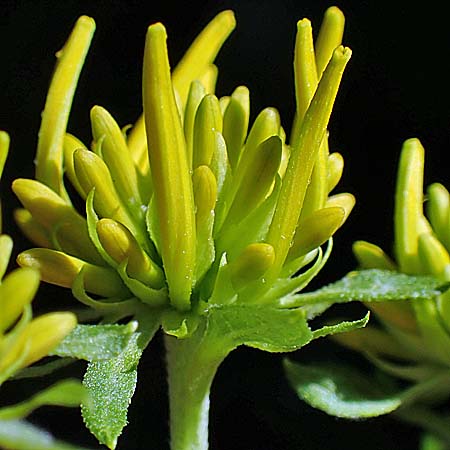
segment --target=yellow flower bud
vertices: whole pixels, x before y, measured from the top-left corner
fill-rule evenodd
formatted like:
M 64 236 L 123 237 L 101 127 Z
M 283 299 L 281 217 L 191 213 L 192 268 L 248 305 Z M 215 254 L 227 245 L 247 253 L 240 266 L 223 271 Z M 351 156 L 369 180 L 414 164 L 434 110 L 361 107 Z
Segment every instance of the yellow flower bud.
M 334 50 L 341 44 L 344 31 L 345 19 L 344 15 L 340 9 L 335 6 L 332 6 L 326 10 L 315 45 L 316 60 L 318 77 L 320 78 L 328 63 L 332 56 Z
M 127 272 L 130 277 L 134 278 L 155 289 L 159 289 L 164 286 L 164 275 L 161 270 L 142 249 L 139 245 L 136 240 L 127 228 L 111 219 L 102 219 L 97 222 L 97 231 L 101 244 L 108 253 L 118 264 L 127 259 Z
M 357 241 L 353 243 L 353 252 L 358 262 L 359 266 L 363 269 L 373 269 L 392 270 L 396 270 L 396 266 L 394 262 L 389 257 L 381 248 L 375 245 L 365 241 Z
M 206 67 L 203 73 L 199 75 L 198 79 L 206 89 L 206 93 L 210 94 L 214 94 L 218 75 L 218 67 L 214 64 L 210 64 L 206 66 Z
M 0 130 L 0 178 L 1 178 L 6 160 L 8 153 L 9 148 L 10 140 L 8 133 L 5 132 Z M 0 228 L 0 233 L 1 231 L 1 226 Z
M 6 331 L 18 318 L 22 313 L 25 306 L 31 303 L 39 285 L 39 274 L 35 269 L 27 268 L 21 268 L 9 273 L 0 285 L 0 335 Z
M 36 161 L 36 179 L 47 185 L 58 194 L 64 196 L 65 192 L 63 184 L 63 142 L 73 97 L 82 66 L 88 50 L 95 28 L 95 22 L 89 17 L 83 16 L 78 19 L 72 32 L 63 49 L 57 53 L 58 63 L 56 67 L 48 93 L 40 127 Z
M 276 278 L 288 254 L 302 208 L 308 184 L 321 142 L 326 130 L 333 105 L 344 69 L 351 56 L 351 50 L 339 46 L 335 51 L 332 58 L 323 75 L 303 121 L 297 147 L 293 148 L 281 189 L 278 201 L 266 241 L 276 249 L 276 260 L 271 269 L 271 277 Z
M 197 111 L 201 101 L 206 94 L 205 88 L 201 82 L 195 79 L 191 84 L 184 114 L 184 120 L 183 127 L 186 143 L 187 158 L 191 168 L 192 167 L 193 155 L 194 129 L 194 124 Z
M 93 137 L 99 143 L 101 139 L 101 155 L 108 168 L 114 183 L 117 192 L 125 204 L 136 208 L 141 204 L 136 172 L 136 170 L 122 131 L 114 119 L 107 110 L 99 106 L 94 106 L 91 110 L 91 121 Z
M 63 287 L 71 288 L 76 277 L 82 268 L 84 272 L 85 289 L 90 292 L 105 297 L 123 297 L 130 294 L 123 284 L 118 274 L 110 268 L 102 267 L 87 263 L 79 259 L 55 250 L 40 248 L 35 248 L 23 252 L 18 255 L 17 262 L 23 267 L 30 267 L 39 270 L 42 280 Z
M 326 242 L 344 222 L 346 217 L 345 210 L 341 207 L 336 206 L 334 207 L 327 207 L 314 212 L 300 223 L 295 233 L 292 246 L 290 248 L 287 260 L 292 260 L 304 255 Z
M 254 154 L 254 160 L 248 164 L 246 173 L 243 173 L 241 184 L 236 186 L 237 190 L 234 200 L 230 208 L 226 222 L 227 225 L 238 222 L 244 218 L 250 211 L 256 208 L 264 199 L 273 185 L 280 164 L 282 153 L 282 144 L 279 136 L 271 136 L 260 144 Z
M 88 235 L 87 224 L 85 219 L 75 211 L 75 209 L 47 186 L 37 181 L 28 179 L 17 179 L 13 182 L 12 189 L 26 209 L 30 212 L 33 218 L 39 223 L 45 227 L 48 232 L 50 238 L 52 234 L 57 238 L 59 246 L 64 250 L 71 254 L 93 262 L 102 262 Z
M 178 64 L 173 73 L 173 82 L 174 88 L 179 94 L 182 104 L 185 104 L 191 82 L 196 79 L 204 73 L 206 68 L 213 62 L 217 54 L 224 42 L 235 27 L 236 22 L 232 11 L 223 11 L 214 18 L 202 31 L 197 37 L 186 52 Z
M 343 172 L 344 164 L 344 159 L 340 153 L 335 152 L 328 155 L 327 170 L 327 189 L 328 193 L 332 191 L 336 186 L 340 180 Z
M 46 314 L 35 319 L 28 323 L 18 337 L 12 344 L 0 362 L 0 372 L 10 365 L 25 349 L 25 357 L 21 364 L 20 368 L 25 367 L 37 361 L 46 356 L 58 345 L 60 341 L 74 329 L 77 323 L 76 317 L 73 313 L 67 312 L 62 312 L 58 313 L 52 313 Z
M 395 227 L 395 251 L 398 263 L 401 271 L 408 274 L 415 274 L 420 273 L 420 263 L 418 255 L 418 235 L 419 221 L 423 213 L 423 182 L 424 160 L 424 149 L 418 139 L 409 139 L 403 144 L 398 171 L 395 201 L 394 223 Z
M 69 179 L 71 183 L 75 188 L 80 196 L 84 199 L 86 199 L 86 194 L 83 189 L 79 183 L 75 173 L 74 164 L 74 152 L 78 149 L 82 149 L 87 150 L 87 147 L 78 139 L 74 136 L 66 132 L 63 142 L 64 158 L 64 164 L 65 174 Z
M 229 264 L 230 276 L 233 284 L 236 289 L 243 287 L 249 283 L 262 277 L 272 265 L 275 259 L 275 250 L 270 244 L 262 243 L 255 243 L 247 246 L 237 258 Z
M 201 165 L 194 170 L 193 177 L 193 185 L 194 197 L 196 208 L 196 219 L 197 231 L 199 227 L 210 215 L 215 206 L 217 198 L 217 185 L 215 177 L 213 173 L 209 167 L 205 165 Z
M 23 208 L 19 208 L 14 211 L 14 218 L 17 224 L 26 237 L 32 242 L 37 245 L 41 247 L 51 248 L 52 246 L 48 231 L 39 223 L 34 219 L 29 211 Z
M 150 161 L 161 242 L 161 253 L 171 300 L 176 308 L 186 310 L 190 308 L 190 299 L 195 261 L 196 245 L 193 191 L 186 151 L 186 146 L 173 91 L 166 45 L 166 31 L 162 24 L 156 24 L 148 28 L 144 58 L 143 81 L 143 92 L 144 112 Z
M 345 212 L 345 216 L 344 221 L 347 219 L 355 205 L 356 201 L 355 197 L 349 193 L 340 193 L 342 194 L 337 194 L 329 197 L 326 202 L 325 207 L 329 208 L 330 207 L 339 207 L 343 208 Z
M 419 235 L 418 242 L 418 252 L 421 264 L 426 273 L 438 277 L 442 277 L 446 268 L 450 265 L 450 256 L 446 249 L 434 235 L 430 233 L 423 233 Z
M 222 116 L 220 110 L 218 99 L 213 95 L 209 94 L 202 99 L 199 105 L 195 116 L 193 142 L 193 161 L 192 166 L 194 170 L 201 165 L 209 165 L 213 154 L 215 142 L 215 132 L 222 132 Z
M 447 189 L 439 183 L 434 183 L 427 188 L 428 200 L 426 204 L 428 216 L 432 225 L 434 231 L 441 242 L 450 250 L 450 195 Z
M 13 244 L 12 240 L 9 236 L 5 235 L 0 235 L 0 284 L 8 266 L 12 250 Z
M 244 86 L 239 86 L 234 91 L 229 99 L 229 101 L 223 115 L 223 134 L 227 147 L 228 156 L 231 168 L 234 170 L 237 166 L 248 130 L 250 111 L 250 96 L 248 88 Z
M 95 210 L 100 216 L 112 218 L 122 223 L 128 227 L 133 227 L 132 221 L 116 191 L 110 172 L 104 161 L 93 152 L 81 149 L 74 151 L 74 165 L 76 176 L 81 186 L 87 195 L 95 187 L 94 204 Z

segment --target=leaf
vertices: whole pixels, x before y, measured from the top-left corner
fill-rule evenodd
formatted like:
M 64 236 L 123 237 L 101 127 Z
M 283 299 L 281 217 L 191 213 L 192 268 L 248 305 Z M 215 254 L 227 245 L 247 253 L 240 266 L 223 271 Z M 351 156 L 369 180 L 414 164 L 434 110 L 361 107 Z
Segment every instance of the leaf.
M 22 419 L 28 415 L 34 410 L 42 406 L 47 405 L 58 406 L 77 407 L 83 402 L 88 402 L 87 393 L 79 381 L 70 379 L 59 382 L 35 395 L 29 399 L 21 403 L 12 406 L 6 407 L 0 409 L 0 420 Z
M 82 415 L 86 425 L 99 441 L 112 449 L 116 448 L 118 438 L 127 423 L 127 413 L 137 382 L 137 367 L 143 351 L 148 344 L 159 327 L 160 321 L 159 315 L 151 311 L 138 317 L 139 325 L 138 332 L 132 334 L 126 347 L 121 354 L 109 360 L 93 362 L 89 364 L 82 384 L 87 388 L 90 396 L 90 403 L 82 405 Z
M 205 338 L 230 351 L 242 344 L 269 352 L 284 352 L 293 351 L 305 345 L 313 339 L 313 335 L 308 325 L 303 311 L 299 309 L 286 310 L 269 307 L 265 305 L 251 305 L 234 304 L 215 306 L 208 311 L 208 318 L 207 329 Z
M 89 361 L 98 361 L 110 359 L 120 354 L 127 346 L 137 327 L 137 323 L 133 321 L 125 325 L 78 325 L 51 353 L 51 355 L 81 359 Z
M 24 421 L 16 420 L 0 420 L 0 448 L 19 450 L 87 450 L 81 447 L 70 445 L 55 439 L 52 435 L 47 432 Z
M 316 339 L 322 337 L 333 335 L 338 333 L 347 332 L 362 328 L 366 326 L 369 320 L 370 312 L 368 312 L 365 317 L 359 320 L 353 321 L 343 321 L 334 325 L 329 325 L 313 331 L 313 338 Z
M 314 292 L 301 294 L 292 299 L 290 303 L 282 306 L 289 307 L 298 306 L 324 302 L 339 303 L 354 301 L 359 301 L 370 302 L 374 301 L 409 300 L 429 299 L 438 296 L 448 288 L 448 283 L 445 284 L 436 278 L 429 276 L 412 276 L 395 272 L 375 269 L 356 271 L 351 272 L 339 281 L 324 287 Z
M 331 364 L 319 366 L 306 365 L 292 362 L 286 359 L 284 363 L 285 373 L 290 383 L 301 399 L 313 407 L 337 417 L 353 419 L 373 417 L 392 412 L 400 406 L 402 402 L 401 395 L 382 388 L 379 383 L 374 383 L 373 379 L 366 377 L 355 370 L 339 365 Z

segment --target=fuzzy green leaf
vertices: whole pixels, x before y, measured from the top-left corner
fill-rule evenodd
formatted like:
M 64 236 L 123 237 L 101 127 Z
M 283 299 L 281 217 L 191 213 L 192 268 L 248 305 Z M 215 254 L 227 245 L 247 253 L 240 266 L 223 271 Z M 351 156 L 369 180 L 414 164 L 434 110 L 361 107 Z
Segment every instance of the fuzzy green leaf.
M 137 322 L 131 322 L 126 325 L 79 325 L 53 350 L 51 354 L 57 356 L 74 358 L 86 360 L 91 362 L 94 361 L 108 360 L 120 354 L 125 349 L 137 327 Z
M 369 320 L 370 313 L 368 312 L 365 317 L 359 320 L 351 321 L 343 321 L 334 325 L 329 325 L 313 331 L 314 340 L 315 339 L 340 333 L 352 331 L 366 326 Z
M 333 416 L 352 419 L 373 417 L 392 412 L 402 404 L 402 398 L 400 393 L 393 393 L 389 388 L 383 389 L 380 383 L 374 383 L 373 379 L 364 376 L 355 370 L 331 364 L 319 366 L 305 365 L 284 360 L 284 366 L 288 380 L 301 399 L 310 405 Z
M 12 406 L 6 407 L 0 409 L 0 421 L 5 420 L 21 419 L 27 416 L 34 410 L 42 406 L 47 405 L 58 406 L 77 407 L 83 402 L 88 402 L 87 392 L 78 380 L 64 380 L 40 392 L 29 399 L 21 403 Z
M 151 311 L 138 318 L 140 326 L 137 333 L 132 334 L 124 351 L 116 357 L 103 361 L 92 362 L 88 366 L 83 382 L 89 393 L 90 397 L 90 403 L 82 406 L 82 415 L 87 427 L 101 443 L 112 449 L 116 448 L 117 440 L 127 423 L 127 413 L 137 382 L 137 367 L 143 351 L 154 335 L 159 327 L 160 322 L 159 315 Z
M 313 334 L 308 326 L 303 310 L 285 310 L 269 307 L 265 305 L 253 305 L 233 304 L 231 305 L 214 306 L 209 312 L 207 331 L 208 338 L 222 345 L 230 351 L 240 345 L 244 345 L 270 352 L 284 352 L 293 351 L 305 345 L 313 339 Z
M 412 276 L 390 271 L 374 269 L 358 271 L 351 272 L 339 281 L 324 287 L 314 292 L 301 294 L 290 300 L 289 304 L 283 305 L 290 307 L 324 302 L 337 303 L 342 303 L 352 301 L 359 301 L 370 302 L 374 301 L 411 300 L 429 299 L 438 296 L 448 288 L 448 283 L 444 283 L 436 278 L 429 276 Z
M 0 420 L 0 448 L 19 450 L 87 450 L 78 446 L 74 446 L 57 440 L 47 432 L 24 421 L 16 420 Z

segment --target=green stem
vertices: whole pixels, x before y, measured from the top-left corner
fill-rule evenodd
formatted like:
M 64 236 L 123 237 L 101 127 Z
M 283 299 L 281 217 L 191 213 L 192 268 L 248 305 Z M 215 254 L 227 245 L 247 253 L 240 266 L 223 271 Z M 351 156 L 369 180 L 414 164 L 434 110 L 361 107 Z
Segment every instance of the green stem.
M 167 356 L 170 412 L 171 450 L 208 450 L 209 399 L 210 390 L 213 379 L 218 367 L 225 356 L 212 355 L 204 341 L 195 337 L 201 333 L 197 333 L 193 336 L 185 339 L 180 339 L 170 336 L 165 337 Z

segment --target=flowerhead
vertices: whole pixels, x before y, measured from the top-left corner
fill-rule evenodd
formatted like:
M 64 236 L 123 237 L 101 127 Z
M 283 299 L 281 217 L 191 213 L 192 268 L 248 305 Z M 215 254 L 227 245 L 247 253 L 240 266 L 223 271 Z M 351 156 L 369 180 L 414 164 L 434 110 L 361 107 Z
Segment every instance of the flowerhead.
M 16 371 L 33 363 L 47 355 L 76 325 L 76 319 L 74 315 L 66 312 L 45 314 L 37 318 L 32 319 L 31 303 L 38 288 L 39 282 L 39 272 L 32 268 L 19 268 L 5 275 L 12 250 L 12 239 L 5 234 L 1 234 L 1 222 L 0 225 L 0 365 L 0 384 L 13 375 Z M 0 179 L 2 174 L 9 146 L 9 136 L 4 132 L 0 131 Z
M 395 258 L 391 259 L 380 247 L 361 240 L 354 244 L 354 252 L 361 267 L 367 269 L 375 268 L 391 270 L 413 275 L 431 275 L 445 282 L 450 281 L 450 248 L 449 229 L 450 196 L 448 190 L 438 182 L 428 186 L 426 198 L 423 193 L 424 161 L 424 148 L 418 139 L 409 139 L 404 143 L 400 157 L 395 198 L 394 228 L 395 232 L 394 248 Z M 424 300 L 378 303 L 371 303 L 367 305 L 377 315 L 382 327 L 370 327 L 366 330 L 339 336 L 336 339 L 351 347 L 368 352 L 380 358 L 392 358 L 412 367 L 424 365 L 436 369 L 449 368 L 450 324 L 449 292 L 447 291 L 437 297 Z
M 158 23 L 148 27 L 143 65 L 142 116 L 127 134 L 104 107 L 94 106 L 91 111 L 93 142 L 90 149 L 66 130 L 70 107 L 79 74 L 95 28 L 92 18 L 81 17 L 64 47 L 58 54 L 58 62 L 49 91 L 41 125 L 36 161 L 36 180 L 17 179 L 12 187 L 25 208 L 15 214 L 21 229 L 40 247 L 23 252 L 18 259 L 20 265 L 39 269 L 44 281 L 71 288 L 78 299 L 113 320 L 132 314 L 144 304 L 148 307 L 183 315 L 205 311 L 209 305 L 237 302 L 277 304 L 282 296 L 289 295 L 304 286 L 325 261 L 320 248 L 345 221 L 355 202 L 350 194 L 329 195 L 340 179 L 343 168 L 342 155 L 328 151 L 327 127 L 343 71 L 351 55 L 350 50 L 341 46 L 344 20 L 338 8 L 329 8 L 314 47 L 310 22 L 304 18 L 298 23 L 294 63 L 297 110 L 289 141 L 276 108 L 265 108 L 250 125 L 250 95 L 246 86 L 239 86 L 228 96 L 218 98 L 214 93 L 218 71 L 213 62 L 222 44 L 235 26 L 234 15 L 228 10 L 215 17 L 200 34 L 172 72 L 169 66 L 165 27 Z M 82 215 L 75 209 L 65 187 L 64 173 L 85 202 L 87 210 Z M 294 274 L 315 260 L 314 269 L 295 282 Z

